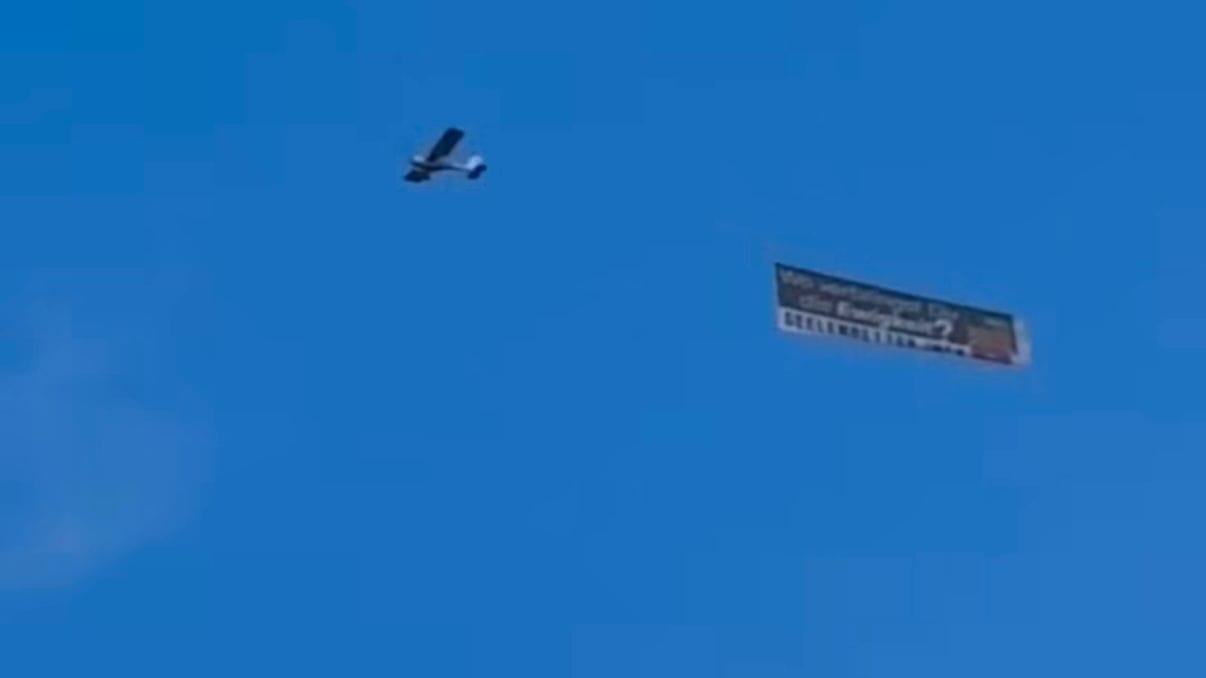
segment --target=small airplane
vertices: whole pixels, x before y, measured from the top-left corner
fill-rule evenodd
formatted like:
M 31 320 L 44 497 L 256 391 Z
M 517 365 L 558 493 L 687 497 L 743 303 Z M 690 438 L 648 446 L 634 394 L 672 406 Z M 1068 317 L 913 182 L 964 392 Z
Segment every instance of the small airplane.
M 446 159 L 465 135 L 463 131 L 454 127 L 449 127 L 443 133 L 426 155 L 416 155 L 410 159 L 411 169 L 404 175 L 404 179 L 409 182 L 418 183 L 430 180 L 432 174 L 441 171 L 464 171 L 470 180 L 478 179 L 486 170 L 484 159 L 479 155 L 474 155 L 463 163 L 454 162 Z

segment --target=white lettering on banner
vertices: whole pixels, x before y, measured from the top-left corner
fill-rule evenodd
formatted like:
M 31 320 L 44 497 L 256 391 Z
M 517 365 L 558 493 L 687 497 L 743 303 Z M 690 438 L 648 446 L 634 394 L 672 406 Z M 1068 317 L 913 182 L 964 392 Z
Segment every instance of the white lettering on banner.
M 935 336 L 947 337 L 954 328 L 948 321 L 943 320 L 937 321 L 914 320 L 893 315 L 889 315 L 872 310 L 861 309 L 853 306 L 848 302 L 838 302 L 836 309 L 836 314 L 842 317 L 874 324 L 882 328 L 888 329 L 892 328 Z
M 820 281 L 809 275 L 781 267 L 779 271 L 780 283 L 809 290 L 818 289 L 828 295 L 866 304 L 883 306 L 891 308 L 897 313 L 922 314 L 925 309 L 925 302 L 900 296 L 854 283 L 848 283 L 832 280 L 824 280 Z
M 904 348 L 909 348 L 954 354 L 966 357 L 971 355 L 968 347 L 941 339 L 930 339 L 880 330 L 875 330 L 856 324 L 843 322 L 791 309 L 783 308 L 780 315 L 780 329 L 791 332 L 825 335 L 836 335 L 859 339 L 871 343 L 892 345 Z

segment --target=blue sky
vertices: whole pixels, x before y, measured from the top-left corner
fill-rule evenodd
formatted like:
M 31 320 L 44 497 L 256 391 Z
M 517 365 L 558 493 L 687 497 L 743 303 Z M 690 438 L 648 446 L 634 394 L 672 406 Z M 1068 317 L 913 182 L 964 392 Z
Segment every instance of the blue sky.
M 1206 209 L 1206 52 L 1198 33 L 1206 13 L 1188 3 L 903 2 L 571 3 L 357 2 L 27 4 L 0 29 L 0 224 L 0 647 L 15 675 L 657 676 L 1202 676 L 1202 453 L 1206 446 L 1206 273 L 1200 263 Z M 1027 371 L 980 369 L 949 360 L 781 336 L 773 329 L 770 264 L 777 260 L 1022 314 L 1031 326 L 1036 361 Z M 461 125 L 492 167 L 484 181 L 399 186 L 400 161 L 448 124 Z

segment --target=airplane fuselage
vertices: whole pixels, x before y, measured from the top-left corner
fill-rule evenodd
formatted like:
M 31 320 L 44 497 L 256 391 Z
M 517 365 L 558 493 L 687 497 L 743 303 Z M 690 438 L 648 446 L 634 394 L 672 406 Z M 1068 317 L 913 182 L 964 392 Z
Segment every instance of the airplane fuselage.
M 432 162 L 427 160 L 421 156 L 415 156 L 411 159 L 410 164 L 417 169 L 428 172 L 435 172 L 443 170 L 458 169 L 457 165 L 447 162 Z

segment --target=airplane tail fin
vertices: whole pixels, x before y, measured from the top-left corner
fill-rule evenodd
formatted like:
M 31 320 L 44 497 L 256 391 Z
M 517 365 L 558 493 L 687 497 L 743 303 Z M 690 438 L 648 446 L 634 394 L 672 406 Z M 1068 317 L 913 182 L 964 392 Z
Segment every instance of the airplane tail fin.
M 476 179 L 482 175 L 486 170 L 486 165 L 481 155 L 475 155 L 468 159 L 466 166 L 469 179 Z

